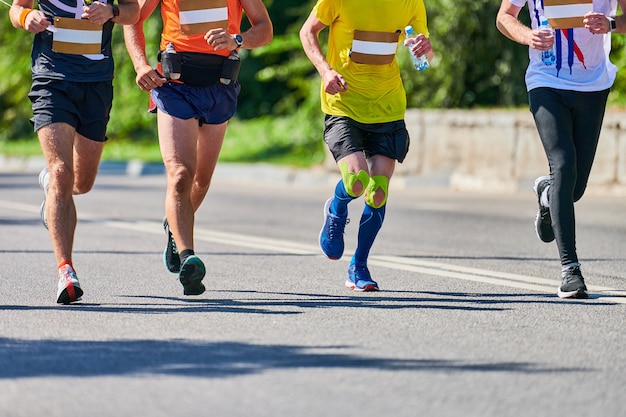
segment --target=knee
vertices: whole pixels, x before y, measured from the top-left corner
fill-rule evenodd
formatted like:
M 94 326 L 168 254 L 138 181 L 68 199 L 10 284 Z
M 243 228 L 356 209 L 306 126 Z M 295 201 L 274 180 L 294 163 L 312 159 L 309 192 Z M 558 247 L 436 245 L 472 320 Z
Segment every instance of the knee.
M 176 165 L 167 169 L 168 185 L 170 187 L 177 192 L 183 192 L 190 189 L 194 180 L 194 176 L 190 169 L 182 165 Z
M 340 168 L 344 185 L 346 191 L 350 196 L 355 198 L 361 196 L 365 192 L 367 184 L 369 183 L 370 179 L 369 175 L 366 171 L 362 170 L 356 173 L 348 171 L 348 164 L 344 162 L 340 164 Z
M 377 209 L 383 207 L 386 203 L 388 195 L 388 187 L 389 179 L 385 176 L 372 176 L 370 180 L 366 189 L 366 195 L 365 200 L 368 205 L 372 207 Z

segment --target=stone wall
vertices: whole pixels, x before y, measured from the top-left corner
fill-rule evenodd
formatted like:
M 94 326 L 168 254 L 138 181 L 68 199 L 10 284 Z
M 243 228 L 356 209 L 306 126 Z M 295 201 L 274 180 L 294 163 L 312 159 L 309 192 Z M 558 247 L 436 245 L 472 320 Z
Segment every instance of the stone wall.
M 547 161 L 530 112 L 526 110 L 412 110 L 407 111 L 406 122 L 411 138 L 410 152 L 404 163 L 398 165 L 394 182 L 407 185 L 445 186 L 457 190 L 481 190 L 495 192 L 512 192 L 530 187 L 537 176 L 548 174 Z M 605 118 L 599 145 L 589 183 L 588 192 L 612 193 L 626 196 L 626 122 L 622 122 L 624 113 L 618 110 L 608 110 Z

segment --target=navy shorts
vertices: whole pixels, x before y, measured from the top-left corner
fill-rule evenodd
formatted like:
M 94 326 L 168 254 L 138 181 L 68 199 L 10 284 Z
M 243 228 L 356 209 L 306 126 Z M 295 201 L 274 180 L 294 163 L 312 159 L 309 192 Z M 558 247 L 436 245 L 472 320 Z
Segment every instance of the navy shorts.
M 237 81 L 232 85 L 227 86 L 220 83 L 206 87 L 194 86 L 172 82 L 168 82 L 151 91 L 151 99 L 152 103 L 150 111 L 155 112 L 156 108 L 171 116 L 184 120 L 195 118 L 199 120 L 199 124 L 221 124 L 232 118 L 237 108 L 237 98 L 240 91 L 240 85 Z
M 35 132 L 47 125 L 54 123 L 66 123 L 74 127 L 79 134 L 93 141 L 102 142 L 107 140 L 106 131 L 112 105 L 113 95 L 113 88 L 112 81 L 92 82 L 87 83 L 48 79 L 34 79 L 28 96 L 32 103 L 33 115 L 31 119 Z
M 360 123 L 348 117 L 325 115 L 324 139 L 336 161 L 355 152 L 364 152 L 366 158 L 376 155 L 383 155 L 402 163 L 408 152 L 410 141 L 409 135 L 404 120 L 390 122 L 369 124 Z

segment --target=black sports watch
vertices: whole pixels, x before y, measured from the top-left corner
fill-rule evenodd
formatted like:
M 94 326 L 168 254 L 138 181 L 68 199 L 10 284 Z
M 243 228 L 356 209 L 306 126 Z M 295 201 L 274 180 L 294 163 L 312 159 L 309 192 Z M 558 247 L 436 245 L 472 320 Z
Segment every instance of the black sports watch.
M 610 30 L 611 32 L 615 31 L 617 27 L 616 26 L 616 22 L 614 18 L 613 17 L 609 17 L 607 16 L 608 19 L 610 24 Z
M 235 34 L 234 36 L 233 34 L 233 39 L 234 39 L 237 45 L 237 48 L 235 49 L 238 49 L 242 47 L 243 39 L 241 35 L 239 34 Z
M 119 16 L 120 13 L 118 5 L 114 4 L 112 4 L 113 19 L 114 19 Z

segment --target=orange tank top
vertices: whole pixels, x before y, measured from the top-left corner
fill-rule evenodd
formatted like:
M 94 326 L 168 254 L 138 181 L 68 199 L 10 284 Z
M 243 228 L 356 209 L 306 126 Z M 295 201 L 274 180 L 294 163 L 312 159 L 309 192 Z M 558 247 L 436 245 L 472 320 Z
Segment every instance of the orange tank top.
M 204 35 L 208 30 L 219 27 L 227 29 L 229 33 L 234 34 L 240 33 L 240 26 L 242 18 L 242 8 L 240 0 L 161 0 L 161 14 L 163 22 L 163 29 L 160 46 L 163 51 L 169 43 L 173 43 L 177 52 L 194 52 L 227 56 L 231 53 L 228 49 L 216 51 L 204 40 Z

